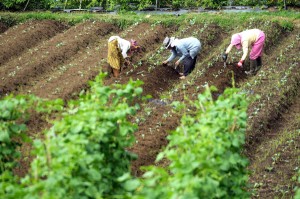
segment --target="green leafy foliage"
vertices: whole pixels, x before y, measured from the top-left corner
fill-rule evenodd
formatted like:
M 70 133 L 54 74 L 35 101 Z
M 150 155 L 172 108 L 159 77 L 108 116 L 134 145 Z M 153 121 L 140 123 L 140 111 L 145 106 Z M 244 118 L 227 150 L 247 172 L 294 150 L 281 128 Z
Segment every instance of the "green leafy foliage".
M 17 166 L 20 155 L 19 147 L 25 142 L 30 141 L 30 138 L 26 134 L 27 129 L 25 123 L 29 118 L 29 112 L 32 112 L 33 107 L 37 112 L 51 113 L 54 111 L 62 110 L 62 100 L 57 100 L 51 101 L 43 100 L 34 96 L 12 96 L 12 95 L 0 100 L 0 194 L 1 198 L 15 198 L 16 195 L 21 196 L 22 194 L 22 190 L 17 177 L 13 175 L 13 169 Z
M 0 1 L 5 7 L 10 8 L 18 4 L 24 3 L 26 0 L 2 0 Z
M 0 0 L 0 4 L 1 2 L 4 6 L 6 8 L 10 10 L 17 10 L 17 11 L 21 10 L 25 10 L 44 9 L 49 9 L 51 5 L 54 5 L 58 2 L 55 0 Z
M 300 6 L 299 1 L 295 0 L 277 1 L 271 0 L 263 1 L 243 0 L 239 1 L 217 0 L 167 0 L 165 1 L 147 0 L 90 0 L 0 0 L 0 4 L 3 4 L 4 7 L 11 10 L 25 10 L 25 8 L 30 10 L 39 9 L 48 9 L 54 7 L 69 8 L 78 8 L 103 7 L 107 10 L 117 10 L 121 11 L 128 10 L 133 10 L 146 8 L 157 3 L 159 7 L 171 7 L 175 9 L 182 8 L 194 8 L 196 7 L 213 8 L 217 9 L 227 5 L 257 6 L 263 5 L 284 7 L 285 6 Z
M 241 152 L 245 137 L 245 131 L 247 116 L 246 112 L 248 103 L 243 93 L 239 93 L 237 88 L 226 89 L 217 101 L 213 101 L 209 88 L 205 93 L 198 96 L 198 100 L 188 105 L 182 105 L 184 111 L 190 110 L 189 113 L 184 115 L 181 121 L 181 125 L 168 137 L 170 142 L 166 149 L 158 155 L 157 161 L 165 158 L 169 160 L 170 164 L 168 168 L 148 167 L 146 172 L 143 177 L 142 186 L 139 187 L 136 198 L 246 198 L 249 196 L 246 190 L 246 183 L 248 178 L 246 168 L 248 162 L 246 158 L 242 157 Z
M 0 101 L 0 174 L 6 171 L 11 171 L 15 167 L 17 163 L 17 159 L 21 156 L 17 149 L 21 144 L 23 142 L 29 140 L 25 133 L 27 129 L 24 123 L 28 120 L 29 116 L 29 111 L 33 109 L 33 106 L 39 112 L 50 113 L 55 110 L 60 110 L 63 108 L 61 107 L 62 101 L 60 100 L 50 101 L 46 101 L 33 96 L 8 96 L 1 100 Z
M 300 199 L 300 188 L 298 187 L 296 187 L 296 191 L 294 199 L 295 198 L 296 199 Z M 298 183 L 300 183 L 300 170 L 298 170 Z
M 222 6 L 227 5 L 227 2 L 229 1 L 224 0 L 226 1 L 222 0 L 205 0 L 203 1 L 199 1 L 199 5 L 203 7 L 214 8 L 220 8 Z
M 116 85 L 112 87 L 103 86 L 102 81 L 103 75 L 97 77 L 96 82 L 91 83 L 91 91 L 81 95 L 80 99 L 70 102 L 69 106 L 62 120 L 55 122 L 53 127 L 49 130 L 45 132 L 45 136 L 43 140 L 34 140 L 34 154 L 36 157 L 31 165 L 31 170 L 27 176 L 21 179 L 21 186 L 17 187 L 11 192 L 1 192 L 8 198 L 100 198 L 125 194 L 128 190 L 132 190 L 137 181 L 132 180 L 126 177 L 130 171 L 130 161 L 136 157 L 125 149 L 133 143 L 133 133 L 137 127 L 128 121 L 128 116 L 135 114 L 139 106 L 132 103 L 133 99 L 141 95 L 142 89 L 140 88 L 141 82 L 130 81 L 127 85 Z M 9 183 L 0 183 L 0 187 L 9 187 Z
M 20 145 L 22 140 L 21 138 L 25 136 L 26 127 L 24 124 L 16 122 L 19 120 L 26 120 L 28 115 L 26 114 L 29 108 L 33 101 L 22 98 L 14 98 L 10 96 L 0 101 L 0 175 L 6 170 L 10 170 L 14 168 L 16 164 L 16 159 L 19 158 L 20 154 L 16 149 Z M 18 137 L 19 139 L 15 139 Z
M 18 177 L 13 175 L 13 172 L 7 170 L 0 174 L 0 196 L 3 198 L 10 199 L 17 198 L 14 196 L 18 195 L 21 196 L 22 194 L 23 193 L 19 193 L 22 191 L 21 186 L 18 182 Z

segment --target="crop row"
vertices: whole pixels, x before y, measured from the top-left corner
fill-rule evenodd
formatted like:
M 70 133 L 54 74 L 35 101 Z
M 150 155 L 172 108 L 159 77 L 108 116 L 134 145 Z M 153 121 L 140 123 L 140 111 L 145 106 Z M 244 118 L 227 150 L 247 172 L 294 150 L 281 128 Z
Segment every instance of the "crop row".
M 92 83 L 90 91 L 80 96 L 80 98 L 69 103 L 61 120 L 54 122 L 53 127 L 45 132 L 44 140 L 37 139 L 33 140 L 35 158 L 31 164 L 31 169 L 25 177 L 19 179 L 11 173 L 16 160 L 7 157 L 16 150 L 15 139 L 15 133 L 26 129 L 17 122 L 35 104 L 38 111 L 49 112 L 62 109 L 61 101 L 47 102 L 34 97 L 28 98 L 20 97 L 14 100 L 9 97 L 2 100 L 1 107 L 1 124 L 9 124 L 0 126 L 7 133 L 7 137 L 1 137 L 0 141 L 3 148 L 1 152 L 1 169 L 0 196 L 7 198 L 65 198 L 94 197 L 92 198 L 130 196 L 134 198 L 141 198 L 148 197 L 151 192 L 154 199 L 163 196 L 209 196 L 214 192 L 214 196 L 234 196 L 247 195 L 244 188 L 247 179 L 245 169 L 247 160 L 239 156 L 244 137 L 247 104 L 243 95 L 237 93 L 237 89 L 232 89 L 225 92 L 224 97 L 214 102 L 209 91 L 199 97 L 198 101 L 192 104 L 198 110 L 190 116 L 183 117 L 181 126 L 174 135 L 168 149 L 163 153 L 171 160 L 170 171 L 177 175 L 168 175 L 166 171 L 162 171 L 158 168 L 151 168 L 145 175 L 145 179 L 139 179 L 130 176 L 130 161 L 135 157 L 125 149 L 134 142 L 133 133 L 137 128 L 126 118 L 135 114 L 139 106 L 135 105 L 130 106 L 132 100 L 141 94 L 140 82 L 130 82 L 125 85 L 118 85 L 104 86 L 102 82 L 103 76 L 97 76 L 96 82 Z M 217 116 L 220 120 L 218 127 L 210 122 L 216 119 L 216 112 L 221 115 Z M 192 173 L 190 181 L 179 173 Z M 204 151 L 210 154 L 212 163 L 208 163 Z M 172 157 L 180 152 L 182 160 Z M 197 179 L 200 183 L 189 184 Z M 176 152 L 172 146 L 179 146 Z M 211 147 L 217 149 L 212 154 Z M 184 164 L 189 164 L 192 168 L 188 168 Z M 227 115 L 227 119 L 225 121 L 223 115 Z M 232 175 L 225 175 L 228 171 Z M 200 186 L 203 182 L 207 186 Z M 6 151 L 12 151 L 6 155 Z
M 1 82 L 1 95 L 16 90 L 19 86 L 27 83 L 33 78 L 41 74 L 52 70 L 52 67 L 56 67 L 60 63 L 64 62 L 76 54 L 79 50 L 87 47 L 89 43 L 94 42 L 98 40 L 98 35 L 105 35 L 110 32 L 117 29 L 116 27 L 108 23 L 98 22 L 95 24 L 92 22 L 88 22 L 86 23 L 82 23 L 69 29 L 65 32 L 58 35 L 46 41 L 47 42 L 38 46 L 28 51 L 18 59 L 13 59 L 1 66 L 0 70 Z
M 172 111 L 173 108 L 169 106 L 164 107 L 164 105 L 176 100 L 182 101 L 187 98 L 197 99 L 198 93 L 203 91 L 207 84 L 216 84 L 220 91 L 214 91 L 213 96 L 215 99 L 220 96 L 224 95 L 223 90 L 228 86 L 232 86 L 231 80 L 232 70 L 238 86 L 242 86 L 244 92 L 248 93 L 251 97 L 254 92 L 263 95 L 257 107 L 261 110 L 272 99 L 274 95 L 266 96 L 264 92 L 259 92 L 260 88 L 266 83 L 265 79 L 271 80 L 267 87 L 271 91 L 276 89 L 282 92 L 277 95 L 276 99 L 280 99 L 283 94 L 291 95 L 297 87 L 299 80 L 294 78 L 297 74 L 297 63 L 299 63 L 297 56 L 294 52 L 299 52 L 299 34 L 291 33 L 291 37 L 286 38 L 283 42 L 288 43 L 287 47 L 283 50 L 278 50 L 283 47 L 277 41 L 279 37 L 290 34 L 275 23 L 266 21 L 262 23 L 254 21 L 249 24 L 245 24 L 245 28 L 258 27 L 264 30 L 268 36 L 268 41 L 266 44 L 266 51 L 267 55 L 271 55 L 270 58 L 266 58 L 267 68 L 261 70 L 258 76 L 248 79 L 251 81 L 246 81 L 245 76 L 241 76 L 238 80 L 239 71 L 235 70 L 233 65 L 241 54 L 235 53 L 232 54 L 228 68 L 223 68 L 223 63 L 220 65 L 220 54 L 229 41 L 230 34 L 225 33 L 220 40 L 216 40 L 212 24 L 204 24 L 203 29 L 199 27 L 194 29 L 194 35 L 203 38 L 203 31 L 208 32 L 203 41 L 206 45 L 208 49 L 203 49 L 203 55 L 197 65 L 198 69 L 192 74 L 190 78 L 174 87 L 171 91 L 167 91 L 170 86 L 164 88 L 162 85 L 179 81 L 174 79 L 161 82 L 155 85 L 161 89 L 152 92 L 151 87 L 155 82 L 154 77 L 161 72 L 171 75 L 172 69 L 160 67 L 159 64 L 167 54 L 161 47 L 157 47 L 157 45 L 153 45 L 152 48 L 156 48 L 155 52 L 147 54 L 142 59 L 142 63 L 137 59 L 133 61 L 134 67 L 128 71 L 124 71 L 127 77 L 116 81 L 122 82 L 131 77 L 135 77 L 135 74 L 139 74 L 138 79 L 145 81 L 147 85 L 143 86 L 144 90 L 156 97 L 163 97 L 166 99 L 157 101 L 163 105 L 162 108 L 152 103 L 147 104 L 148 107 L 143 107 L 145 112 L 141 113 L 150 117 L 153 115 L 161 115 L 160 119 L 156 120 L 157 123 L 153 125 L 145 132 L 136 132 L 143 140 L 148 133 L 153 133 L 153 129 L 158 132 L 163 125 L 163 123 L 169 116 L 179 118 L 183 114 L 178 114 Z M 260 111 L 254 111 L 251 107 L 250 112 L 250 119 L 257 119 Z M 215 42 L 220 42 L 222 38 L 224 40 L 219 47 L 212 50 Z M 141 125 L 146 124 L 147 120 L 143 119 L 137 122 Z M 165 175 L 159 177 L 167 182 L 170 178 Z M 193 112 L 191 107 L 185 109 L 185 113 Z M 136 183 L 133 187 L 139 186 L 137 181 L 128 181 L 131 183 Z M 213 77 L 214 81 L 205 81 L 209 77 Z M 104 80 L 106 84 L 111 84 L 110 80 Z M 240 30 L 234 29 L 229 33 L 233 33 Z M 289 65 L 288 69 L 280 66 L 286 66 L 287 62 Z M 168 193 L 158 191 L 159 195 Z M 174 129 L 177 126 L 170 126 L 170 130 Z M 129 179 L 128 175 L 121 179 Z M 253 108 L 257 105 L 254 101 Z M 220 31 L 217 26 L 216 32 Z M 136 120 L 142 117 L 135 117 Z M 188 33 L 183 31 L 183 35 Z M 279 51 L 280 55 L 275 55 Z M 254 128 L 250 126 L 250 131 Z M 207 26 L 211 28 L 206 30 Z M 285 85 L 291 85 L 289 88 Z M 276 104 L 282 104 L 280 101 Z M 259 104 L 265 104 L 263 107 Z M 275 64 L 273 60 L 276 60 Z

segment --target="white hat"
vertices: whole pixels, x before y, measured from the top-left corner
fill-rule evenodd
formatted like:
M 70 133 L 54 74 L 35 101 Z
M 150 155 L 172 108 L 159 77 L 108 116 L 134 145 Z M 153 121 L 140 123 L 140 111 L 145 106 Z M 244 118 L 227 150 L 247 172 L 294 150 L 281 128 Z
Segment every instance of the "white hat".
M 175 37 L 170 37 L 172 38 L 166 37 L 163 42 L 163 46 L 164 45 L 166 49 L 172 44 L 175 39 Z

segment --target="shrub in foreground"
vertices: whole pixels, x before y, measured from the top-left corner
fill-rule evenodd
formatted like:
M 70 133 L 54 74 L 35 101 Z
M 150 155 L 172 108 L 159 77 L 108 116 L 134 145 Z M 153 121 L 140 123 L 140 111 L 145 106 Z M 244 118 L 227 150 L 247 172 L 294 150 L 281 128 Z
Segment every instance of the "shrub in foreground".
M 91 84 L 91 92 L 81 95 L 79 100 L 72 101 L 62 119 L 54 123 L 53 127 L 45 133 L 43 140 L 34 140 L 34 152 L 35 158 L 31 164 L 31 168 L 29 174 L 20 180 L 21 184 L 9 173 L 4 173 L 0 177 L 0 198 L 21 198 L 25 199 L 44 198 L 106 198 L 112 195 L 123 195 L 127 181 L 120 183 L 118 179 L 130 172 L 130 162 L 134 156 L 125 149 L 133 143 L 133 133 L 137 127 L 128 121 L 128 116 L 135 114 L 138 107 L 137 105 L 132 105 L 132 100 L 141 94 L 142 90 L 139 86 L 142 82 L 136 82 L 130 81 L 127 85 L 103 86 L 102 81 L 103 77 L 99 76 L 95 82 Z
M 138 190 L 136 198 L 187 198 L 191 199 L 195 198 L 246 198 L 249 196 L 246 190 L 248 177 L 246 169 L 248 162 L 246 158 L 241 155 L 241 151 L 245 138 L 246 122 L 247 116 L 246 112 L 248 104 L 245 95 L 235 88 L 225 89 L 225 91 L 218 100 L 213 101 L 209 88 L 205 93 L 198 96 L 198 100 L 188 105 L 180 105 L 187 113 L 182 117 L 181 124 L 169 137 L 170 142 L 166 149 L 157 157 L 157 161 L 166 158 L 171 162 L 167 168 L 152 167 L 148 167 Z

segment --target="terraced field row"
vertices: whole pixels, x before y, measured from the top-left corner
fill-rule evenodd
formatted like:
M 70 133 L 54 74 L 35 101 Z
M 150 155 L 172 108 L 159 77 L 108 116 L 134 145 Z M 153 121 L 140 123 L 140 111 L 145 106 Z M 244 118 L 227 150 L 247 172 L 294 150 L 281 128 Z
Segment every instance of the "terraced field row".
M 166 162 L 155 163 L 156 156 L 168 142 L 166 138 L 168 134 L 178 126 L 181 116 L 173 111 L 172 102 L 177 101 L 194 100 L 207 84 L 216 86 L 219 90 L 213 94 L 216 99 L 228 87 L 234 86 L 239 87 L 251 97 L 259 94 L 261 98 L 252 101 L 247 114 L 249 114 L 245 155 L 251 160 L 249 168 L 254 172 L 250 180 L 253 184 L 262 183 L 259 188 L 255 187 L 257 194 L 252 197 L 267 197 L 293 195 L 293 188 L 297 183 L 290 176 L 296 174 L 292 170 L 299 165 L 299 161 L 293 161 L 293 165 L 286 165 L 284 161 L 275 163 L 276 173 L 289 171 L 288 177 L 281 182 L 284 191 L 275 190 L 275 182 L 270 186 L 262 186 L 267 184 L 269 179 L 260 179 L 258 175 L 271 175 L 264 170 L 270 166 L 267 157 L 272 158 L 276 151 L 285 147 L 283 143 L 264 154 L 264 144 L 271 145 L 268 140 L 283 134 L 287 128 L 293 133 L 292 140 L 299 140 L 299 133 L 296 127 L 291 128 L 291 123 L 299 127 L 299 106 L 296 102 L 299 97 L 300 75 L 299 68 L 300 36 L 299 27 L 296 23 L 292 31 L 285 29 L 276 22 L 268 21 L 249 21 L 238 27 L 224 27 L 217 24 L 208 22 L 198 23 L 187 23 L 180 26 L 144 23 L 136 23 L 123 30 L 113 24 L 97 21 L 88 21 L 71 26 L 59 22 L 47 20 L 48 21 L 29 21 L 9 28 L 0 34 L 0 96 L 2 97 L 10 93 L 23 94 L 34 94 L 41 97 L 53 99 L 61 98 L 67 101 L 77 97 L 82 90 L 88 89 L 88 81 L 93 80 L 100 71 L 106 71 L 107 41 L 110 36 L 117 35 L 127 39 L 136 39 L 142 50 L 130 58 L 133 65 L 123 70 L 119 78 L 106 78 L 103 82 L 107 85 L 115 83 L 125 84 L 130 79 L 143 81 L 144 95 L 151 95 L 152 99 L 146 102 L 142 102 L 142 109 L 132 122 L 138 124 L 139 130 L 135 133 L 137 142 L 130 150 L 137 154 L 138 158 L 132 165 L 132 172 L 137 176 L 143 174 L 139 167 L 148 165 L 159 164 L 163 166 Z M 224 67 L 220 55 L 229 43 L 232 34 L 249 28 L 258 28 L 264 31 L 267 37 L 263 59 L 263 67 L 256 76 L 250 77 L 246 76 L 244 72 L 248 68 L 238 69 L 235 65 L 241 54 L 235 51 L 230 55 L 228 65 Z M 168 57 L 169 52 L 160 47 L 164 37 L 173 35 L 179 38 L 191 36 L 199 38 L 203 47 L 198 57 L 195 71 L 184 81 L 179 80 L 178 75 L 171 65 L 162 67 L 161 63 Z M 30 120 L 29 125 L 31 133 L 38 134 L 40 130 L 50 125 L 37 114 Z M 287 155 L 287 151 L 281 151 L 282 157 L 289 157 L 291 161 L 296 159 L 299 154 L 299 142 L 292 142 L 295 152 Z M 281 118 L 283 113 L 290 112 L 294 108 L 293 118 L 288 119 L 294 122 L 284 123 Z M 20 175 L 24 173 L 29 162 L 24 161 L 23 169 L 17 170 Z M 290 137 L 284 136 L 286 142 L 290 141 Z M 288 187 L 282 184 L 289 183 Z

